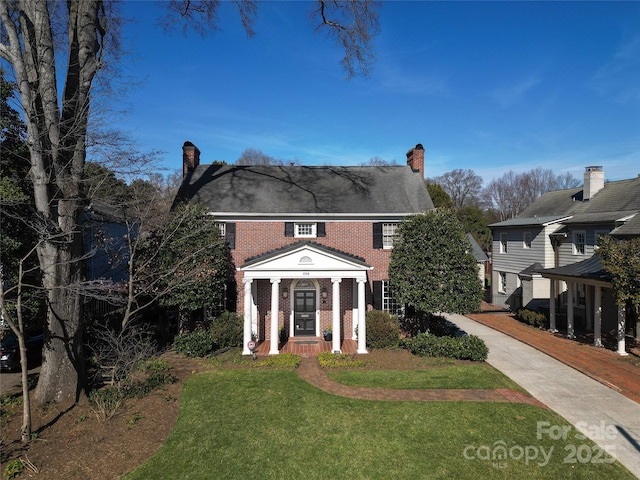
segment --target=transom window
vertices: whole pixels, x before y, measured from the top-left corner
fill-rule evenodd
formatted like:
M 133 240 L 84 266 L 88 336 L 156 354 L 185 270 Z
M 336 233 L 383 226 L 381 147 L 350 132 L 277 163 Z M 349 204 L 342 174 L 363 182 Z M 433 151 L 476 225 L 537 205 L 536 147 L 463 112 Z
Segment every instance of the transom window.
M 383 248 L 388 249 L 393 248 L 394 241 L 398 224 L 396 223 L 383 223 L 382 226 Z
M 393 315 L 402 316 L 404 315 L 404 306 L 399 303 L 393 296 L 389 281 L 384 280 L 386 281 L 382 281 L 382 310 L 388 312 Z
M 586 235 L 585 231 L 575 231 L 573 234 L 573 255 L 584 255 L 585 253 Z
M 316 223 L 295 223 L 295 237 L 316 237 Z

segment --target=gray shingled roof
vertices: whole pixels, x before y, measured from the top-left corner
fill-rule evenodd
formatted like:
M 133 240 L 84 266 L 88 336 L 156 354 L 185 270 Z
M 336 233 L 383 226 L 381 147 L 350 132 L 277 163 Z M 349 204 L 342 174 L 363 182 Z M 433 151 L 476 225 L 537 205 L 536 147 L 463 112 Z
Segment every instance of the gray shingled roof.
M 568 215 L 549 215 L 551 216 L 531 217 L 518 217 L 511 219 L 495 223 L 489 225 L 489 227 L 513 227 L 522 226 L 537 225 L 542 226 L 568 218 Z
M 629 220 L 622 225 L 612 231 L 611 234 L 612 236 L 625 238 L 630 237 L 640 237 L 640 213 Z
M 539 272 L 544 276 L 550 275 L 564 277 L 568 277 L 599 280 L 607 282 L 610 282 L 612 278 L 610 273 L 606 272 L 600 261 L 600 257 L 598 255 L 594 255 L 588 259 L 562 267 L 543 269 Z
M 599 191 L 588 201 L 582 201 L 583 195 L 583 188 L 577 188 L 550 192 L 543 194 L 540 198 L 521 213 L 517 218 L 489 225 L 493 227 L 528 225 L 542 225 L 541 220 L 555 217 L 560 218 L 568 216 L 573 217 L 562 222 L 567 224 L 594 223 L 611 223 L 640 211 L 640 176 L 636 178 L 605 183 L 604 188 Z
M 355 167 L 317 166 L 274 166 L 200 165 L 186 177 L 177 195 L 177 199 L 200 202 L 215 213 L 268 214 L 357 214 L 361 213 L 376 214 L 397 214 L 420 213 L 432 209 L 433 205 L 421 175 L 412 171 L 409 166 L 377 166 Z
M 489 260 L 487 255 L 482 249 L 475 239 L 472 234 L 468 233 L 467 236 L 471 244 L 473 254 L 477 262 L 486 262 Z

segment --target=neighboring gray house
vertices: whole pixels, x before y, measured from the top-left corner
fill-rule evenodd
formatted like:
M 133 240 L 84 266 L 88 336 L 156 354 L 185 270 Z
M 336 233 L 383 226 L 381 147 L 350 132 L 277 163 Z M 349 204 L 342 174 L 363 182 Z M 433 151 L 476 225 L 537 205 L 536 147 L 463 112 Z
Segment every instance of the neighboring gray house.
M 603 169 L 597 165 L 585 169 L 583 187 L 546 193 L 516 218 L 490 225 L 493 235 L 493 252 L 492 303 L 513 310 L 523 307 L 548 312 L 552 328 L 566 328 L 569 336 L 573 336 L 575 327 L 597 333 L 596 344 L 601 342 L 593 321 L 600 317 L 604 331 L 621 330 L 618 309 L 614 304 L 610 281 L 604 274 L 594 254 L 600 235 L 615 234 L 626 238 L 637 235 L 640 215 L 640 177 L 605 183 Z

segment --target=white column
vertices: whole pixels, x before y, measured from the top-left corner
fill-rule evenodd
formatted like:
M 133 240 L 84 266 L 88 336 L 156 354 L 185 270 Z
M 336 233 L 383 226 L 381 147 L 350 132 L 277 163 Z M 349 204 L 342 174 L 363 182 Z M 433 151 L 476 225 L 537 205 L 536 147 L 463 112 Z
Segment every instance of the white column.
M 365 285 L 366 279 L 357 279 L 358 287 L 358 345 L 357 354 L 367 354 L 368 352 L 366 348 L 366 327 L 365 316 L 366 312 L 365 295 Z
M 594 347 L 603 347 L 601 336 L 602 315 L 601 296 L 601 287 L 596 285 L 594 295 Z
M 587 331 L 593 331 L 594 327 L 594 311 L 591 307 L 594 287 L 585 284 L 585 311 L 586 327 Z
M 243 278 L 244 288 L 244 316 L 243 339 L 243 350 L 242 355 L 251 355 L 252 353 L 248 347 L 249 342 L 252 341 L 251 314 L 251 307 L 252 303 L 251 299 L 252 279 Z
M 279 286 L 281 279 L 279 278 L 272 278 L 271 281 L 272 286 L 271 291 L 271 329 L 270 348 L 269 355 L 275 355 L 279 354 L 278 344 L 279 342 L 278 328 L 279 314 Z
M 574 331 L 574 314 L 573 283 L 567 281 L 567 338 L 571 339 L 575 338 Z
M 618 315 L 617 338 L 618 348 L 616 352 L 619 355 L 623 356 L 627 356 L 628 354 L 625 347 L 625 311 L 625 307 L 623 304 L 622 306 L 618 305 Z
M 549 307 L 550 325 L 549 332 L 555 333 L 558 331 L 556 325 L 556 316 L 557 284 L 557 280 L 551 278 L 550 283 L 550 302 Z
M 341 334 L 340 315 L 340 288 L 341 278 L 332 278 L 332 353 L 341 353 Z

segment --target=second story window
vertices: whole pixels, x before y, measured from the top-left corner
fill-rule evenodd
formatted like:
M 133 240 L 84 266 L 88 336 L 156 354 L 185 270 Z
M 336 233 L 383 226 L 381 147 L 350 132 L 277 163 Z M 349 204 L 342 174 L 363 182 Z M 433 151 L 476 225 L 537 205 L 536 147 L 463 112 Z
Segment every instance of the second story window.
M 397 223 L 382 223 L 382 230 L 383 248 L 388 249 L 393 248 L 396 230 L 398 225 Z
M 295 223 L 295 237 L 316 237 L 316 223 Z
M 216 227 L 218 228 L 220 233 L 220 237 L 225 238 L 226 234 L 226 224 L 224 223 L 216 223 Z
M 526 249 L 530 249 L 532 246 L 532 233 L 530 232 L 524 232 L 523 235 L 523 248 Z
M 502 254 L 506 254 L 508 250 L 508 240 L 507 233 L 501 233 L 500 236 L 500 253 Z
M 573 255 L 584 255 L 585 253 L 586 235 L 584 231 L 575 231 L 573 234 Z
M 307 238 L 326 237 L 325 223 L 323 222 L 285 222 L 285 237 Z

